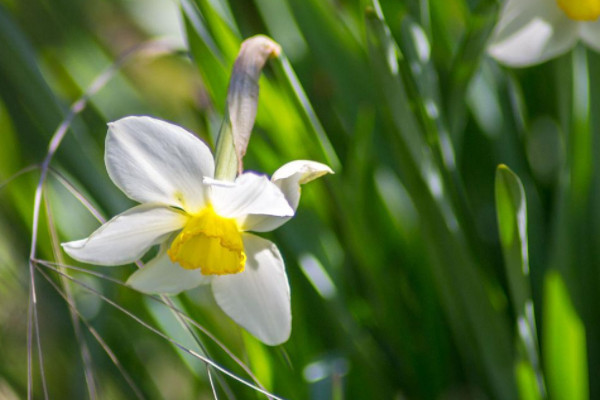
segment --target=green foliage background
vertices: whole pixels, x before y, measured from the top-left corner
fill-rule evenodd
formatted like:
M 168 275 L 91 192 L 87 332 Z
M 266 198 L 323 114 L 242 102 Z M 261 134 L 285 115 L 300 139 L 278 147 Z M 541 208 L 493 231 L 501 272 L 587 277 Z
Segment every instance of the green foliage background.
M 145 114 L 176 122 L 213 145 L 222 120 L 229 74 L 242 39 L 262 32 L 282 45 L 284 56 L 269 63 L 262 78 L 257 120 L 244 168 L 270 173 L 288 160 L 311 159 L 329 164 L 337 173 L 305 186 L 297 217 L 269 236 L 282 249 L 292 290 L 293 333 L 285 345 L 269 349 L 241 330 L 220 311 L 204 287 L 172 300 L 246 363 L 266 389 L 287 399 L 408 398 L 580 399 L 600 397 L 599 191 L 600 57 L 582 46 L 551 62 L 521 70 L 506 69 L 485 55 L 485 46 L 498 15 L 499 3 L 483 0 L 416 1 L 304 0 L 183 0 L 179 2 L 119 0 L 1 0 L 0 5 L 0 181 L 6 181 L 0 192 L 0 399 L 27 397 L 29 275 L 28 258 L 32 235 L 34 194 L 49 141 L 72 105 L 100 75 L 134 47 L 165 34 L 176 43 L 167 51 L 156 43 L 139 52 L 118 69 L 75 118 L 51 165 L 52 170 L 44 185 L 36 257 L 66 266 L 78 266 L 55 248 L 59 242 L 87 236 L 99 224 L 80 200 L 85 198 L 107 218 L 133 205 L 109 180 L 102 161 L 106 122 L 128 115 Z M 42 369 L 33 343 L 33 398 L 81 398 L 128 399 L 137 396 L 125 376 L 130 376 L 142 398 L 153 399 L 213 398 L 205 364 L 171 344 L 104 300 L 110 299 L 188 348 L 201 351 L 194 337 L 165 306 L 106 278 L 124 281 L 136 266 L 113 268 L 78 265 L 86 271 L 65 268 L 72 282 L 41 263 L 39 267 L 58 288 L 68 286 L 83 321 L 78 341 L 65 300 L 41 273 L 35 275 Z M 265 397 L 212 369 L 219 398 Z M 207 336 L 197 333 L 211 359 L 248 381 L 248 375 Z M 85 369 L 85 345 L 89 346 L 90 367 Z M 104 350 L 108 347 L 118 360 L 119 369 Z

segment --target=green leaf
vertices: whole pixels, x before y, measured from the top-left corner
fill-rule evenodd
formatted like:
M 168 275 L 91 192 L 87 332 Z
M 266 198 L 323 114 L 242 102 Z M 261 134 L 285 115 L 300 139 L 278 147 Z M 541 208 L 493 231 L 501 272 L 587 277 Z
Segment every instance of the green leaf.
M 280 56 L 273 60 L 274 67 L 280 78 L 284 83 L 284 88 L 288 93 L 294 102 L 296 109 L 316 140 L 319 149 L 323 157 L 333 170 L 339 172 L 342 166 L 334 148 L 329 139 L 311 104 L 286 55 L 283 52 Z
M 495 191 L 498 225 L 513 305 L 520 315 L 524 314 L 526 301 L 530 300 L 529 263 L 527 236 L 527 212 L 525 195 L 522 183 L 517 176 L 506 165 L 500 165 L 496 171 Z
M 520 390 L 523 391 L 525 368 L 533 373 L 538 384 L 536 398 L 544 397 L 545 391 L 543 376 L 539 366 L 538 341 L 533 302 L 531 295 L 531 284 L 529 278 L 529 262 L 527 228 L 527 209 L 524 188 L 519 178 L 505 165 L 500 165 L 496 171 L 495 189 L 497 217 L 500 239 L 502 247 L 512 303 L 517 315 L 515 326 L 520 338 L 521 345 L 525 352 L 520 356 L 526 361 L 521 361 L 521 376 L 517 375 Z
M 519 398 L 522 400 L 537 400 L 541 398 L 537 381 L 536 373 L 528 362 L 522 361 L 516 365 L 515 372 L 519 394 Z
M 400 65 L 407 61 L 394 40 L 384 19 L 378 2 L 374 1 L 366 12 L 369 49 L 375 72 L 379 79 L 384 100 L 395 129 L 389 136 L 391 148 L 397 151 L 398 169 L 402 171 L 404 182 L 423 221 L 426 240 L 432 259 L 432 274 L 445 312 L 464 362 L 470 365 L 477 365 L 478 374 L 472 378 L 479 384 L 484 384 L 499 398 L 514 398 L 517 393 L 513 374 L 514 366 L 507 321 L 493 304 L 494 293 L 498 290 L 474 261 L 474 257 L 464 239 L 464 229 L 449 198 L 449 188 L 442 176 L 432 154 L 432 148 L 426 142 L 422 127 L 415 115 L 415 105 L 408 95 Z
M 560 274 L 555 271 L 550 271 L 545 275 L 544 288 L 543 353 L 549 397 L 558 400 L 583 400 L 589 398 L 588 381 L 588 373 L 586 353 L 586 333 L 582 322 L 574 308 L 565 284 Z
M 226 101 L 227 85 L 229 74 L 225 58 L 215 42 L 207 26 L 204 18 L 194 1 L 190 0 L 181 0 L 182 11 L 189 48 L 192 56 L 195 60 L 208 92 L 214 103 L 217 110 L 224 110 Z

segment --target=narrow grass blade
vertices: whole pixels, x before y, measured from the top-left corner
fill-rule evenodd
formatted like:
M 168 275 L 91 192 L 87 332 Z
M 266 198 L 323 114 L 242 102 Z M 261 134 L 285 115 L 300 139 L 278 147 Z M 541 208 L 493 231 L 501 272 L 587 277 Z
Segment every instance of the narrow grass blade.
M 183 18 L 188 44 L 192 57 L 196 60 L 196 64 L 200 66 L 199 71 L 203 79 L 203 82 L 217 110 L 224 110 L 227 92 L 228 72 L 226 68 L 226 61 L 224 56 L 212 37 L 210 32 L 206 25 L 206 20 L 193 0 L 181 0 Z
M 478 365 L 478 373 L 470 378 L 484 384 L 499 398 L 514 398 L 516 394 L 513 354 L 511 348 L 507 322 L 502 314 L 493 307 L 491 296 L 495 283 L 487 278 L 474 262 L 473 256 L 466 245 L 464 235 L 448 196 L 448 191 L 433 160 L 431 148 L 425 142 L 421 125 L 416 119 L 400 73 L 398 58 L 403 56 L 393 39 L 389 28 L 384 21 L 379 4 L 373 1 L 371 8 L 367 9 L 367 28 L 371 58 L 394 122 L 395 134 L 389 136 L 391 145 L 398 149 L 398 168 L 402 173 L 407 188 L 423 221 L 425 238 L 433 258 L 432 271 L 441 301 L 461 353 L 464 363 Z
M 454 55 L 453 61 L 448 73 L 449 87 L 444 93 L 446 108 L 446 113 L 451 134 L 453 137 L 463 130 L 467 121 L 467 109 L 464 105 L 464 99 L 471 80 L 479 68 L 481 60 L 485 53 L 488 40 L 496 22 L 498 6 L 493 1 L 481 1 L 482 5 L 478 6 L 479 12 L 471 14 L 467 20 L 466 31 Z
M 560 274 L 555 271 L 551 271 L 546 274 L 544 285 L 544 313 L 543 334 L 544 340 L 543 344 L 544 362 L 549 396 L 553 399 L 583 400 L 589 398 L 588 385 L 588 373 L 586 353 L 586 333 L 582 322 L 575 310 L 565 284 Z
M 516 326 L 522 347 L 525 351 L 523 358 L 527 360 L 527 364 L 519 363 L 516 372 L 519 376 L 520 389 L 524 390 L 522 382 L 529 370 L 533 372 L 537 382 L 537 398 L 545 398 L 545 387 L 542 372 L 539 365 L 538 342 L 534 310 L 534 305 L 531 295 L 531 286 L 529 274 L 529 260 L 527 230 L 527 207 L 524 189 L 520 179 L 506 165 L 501 165 L 497 168 L 495 185 L 496 197 L 496 206 L 500 240 L 504 256 L 506 274 L 508 279 L 511 300 L 517 316 Z
M 290 96 L 295 102 L 296 108 L 307 126 L 314 136 L 323 157 L 327 164 L 331 166 L 334 171 L 340 172 L 342 166 L 334 148 L 327 135 L 301 84 L 288 59 L 283 52 L 279 57 L 273 60 L 273 64 L 278 74 Z

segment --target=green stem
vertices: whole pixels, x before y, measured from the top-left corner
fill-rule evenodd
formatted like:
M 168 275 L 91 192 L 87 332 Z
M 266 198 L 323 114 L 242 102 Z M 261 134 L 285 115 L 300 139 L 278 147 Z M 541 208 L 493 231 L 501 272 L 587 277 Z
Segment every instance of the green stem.
M 233 134 L 231 122 L 228 113 L 226 113 L 223 123 L 221 126 L 217 140 L 215 152 L 215 178 L 220 180 L 229 181 L 235 180 L 238 170 L 238 161 L 233 140 Z

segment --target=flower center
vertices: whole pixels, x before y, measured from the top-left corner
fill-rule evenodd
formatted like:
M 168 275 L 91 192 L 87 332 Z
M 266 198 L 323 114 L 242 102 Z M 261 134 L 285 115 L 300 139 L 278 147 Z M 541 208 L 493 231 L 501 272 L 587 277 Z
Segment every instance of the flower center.
M 592 21 L 597 19 L 600 15 L 600 0 L 557 0 L 558 5 L 565 13 L 568 17 L 574 20 L 587 21 Z
M 235 220 L 221 217 L 214 212 L 213 208 L 209 206 L 189 220 L 182 231 L 178 234 L 167 252 L 172 262 L 176 262 L 186 269 L 200 269 L 203 275 L 218 275 L 239 273 L 244 270 L 246 258 L 244 251 L 241 233 Z

